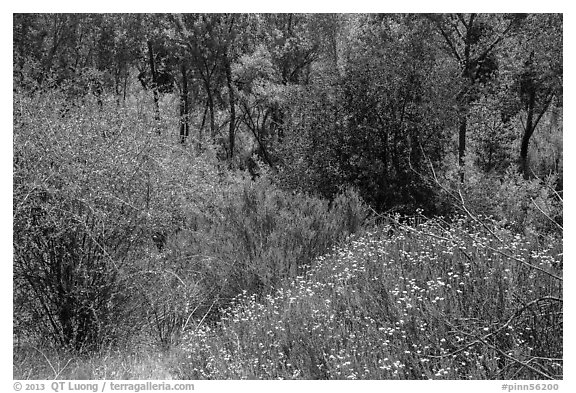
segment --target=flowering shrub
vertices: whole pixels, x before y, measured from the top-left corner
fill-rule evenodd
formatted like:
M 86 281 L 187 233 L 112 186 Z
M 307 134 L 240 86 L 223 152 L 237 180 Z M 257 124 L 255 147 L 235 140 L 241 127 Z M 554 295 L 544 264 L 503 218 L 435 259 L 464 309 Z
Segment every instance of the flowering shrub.
M 462 219 L 449 226 L 443 220 L 431 220 L 415 228 L 405 227 L 390 239 L 386 231 L 378 230 L 353 238 L 348 245 L 316 259 L 310 271 L 262 299 L 246 292 L 238 297 L 218 325 L 205 325 L 190 333 L 183 348 L 181 377 L 188 379 L 293 379 L 335 378 L 340 379 L 506 379 L 560 377 L 562 373 L 562 283 L 561 279 L 562 249 L 559 239 L 540 249 L 491 220 L 487 222 L 499 241 L 481 225 Z
M 543 179 L 536 178 L 529 180 L 523 179 L 521 174 L 510 167 L 503 175 L 482 172 L 473 163 L 474 158 L 471 154 L 467 160 L 464 169 L 465 182 L 461 185 L 458 173 L 459 169 L 455 167 L 447 172 L 443 183 L 451 195 L 441 191 L 436 199 L 444 205 L 438 209 L 452 213 L 461 211 L 462 200 L 458 194 L 458 189 L 461 194 L 466 208 L 474 214 L 491 217 L 518 233 L 523 233 L 533 241 L 539 241 L 552 235 L 556 236 L 562 232 L 563 208 L 562 191 L 556 191 L 563 186 L 556 176 L 549 176 Z

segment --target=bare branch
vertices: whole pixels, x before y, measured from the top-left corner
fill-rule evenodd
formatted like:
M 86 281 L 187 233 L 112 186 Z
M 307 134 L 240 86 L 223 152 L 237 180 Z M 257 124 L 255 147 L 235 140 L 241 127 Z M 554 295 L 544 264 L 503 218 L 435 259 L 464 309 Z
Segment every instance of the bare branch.
M 487 225 L 472 214 L 467 208 L 460 190 L 458 192 L 459 197 L 457 197 L 443 185 L 439 181 L 433 166 L 429 158 L 426 154 L 421 145 L 420 145 L 423 154 L 429 163 L 435 183 L 444 191 L 458 202 L 458 207 L 462 210 L 473 220 L 481 225 L 496 239 L 502 244 L 504 245 L 504 243 Z M 551 277 L 560 281 L 564 280 L 560 277 L 546 270 L 535 265 L 533 265 L 521 259 L 506 253 L 487 244 L 480 243 L 469 234 L 464 234 L 484 247 L 493 251 L 507 258 L 539 271 Z M 426 178 L 414 169 L 411 164 L 410 159 L 409 161 L 410 168 L 417 174 L 423 178 Z
M 458 194 L 460 198 L 461 204 L 462 209 L 465 211 L 470 218 L 481 225 L 496 239 L 500 242 L 502 243 L 502 239 L 495 234 L 483 221 L 481 221 L 470 212 L 467 208 L 464 199 L 460 190 L 458 190 Z
M 487 346 L 496 351 L 506 358 L 534 372 L 547 379 L 551 380 L 555 379 L 553 377 L 535 368 L 526 362 L 524 362 L 506 353 L 500 349 L 493 345 L 481 339 L 479 339 L 483 344 Z
M 563 303 L 562 299 L 550 296 L 546 296 L 534 300 L 526 304 L 521 308 L 514 313 L 506 322 L 497 329 L 492 332 L 481 337 L 474 336 L 475 340 L 456 350 L 447 354 L 439 355 L 424 355 L 431 358 L 448 358 L 453 356 L 479 343 L 483 343 L 489 338 L 501 332 L 511 324 L 513 320 L 520 316 L 525 310 L 534 305 L 540 302 L 547 300 Z M 459 329 L 458 329 L 448 322 L 444 321 L 452 328 L 470 336 L 472 334 L 463 332 Z
M 430 20 L 432 20 L 445 40 L 452 52 L 454 56 L 458 61 L 458 62 L 462 64 L 462 59 L 457 50 L 454 43 L 442 26 L 442 22 L 436 18 L 429 17 Z
M 561 231 L 563 231 L 563 227 L 557 222 L 550 217 L 547 213 L 543 211 L 533 198 L 530 198 L 532 202 L 536 207 L 546 218 L 557 226 L 560 230 Z
M 529 364 L 534 358 L 527 361 L 522 361 L 508 354 L 499 348 L 487 341 L 490 337 L 499 333 L 509 326 L 513 320 L 522 314 L 527 309 L 540 302 L 545 301 L 563 302 L 563 300 L 559 298 L 550 296 L 546 296 L 534 300 L 526 304 L 518 310 L 502 325 L 499 328 L 488 334 L 483 336 L 479 336 L 475 334 L 463 331 L 449 322 L 445 315 L 441 313 L 442 319 L 437 316 L 436 317 L 455 331 L 466 336 L 473 338 L 473 341 L 466 345 L 448 354 L 438 355 L 423 355 L 432 358 L 446 358 L 451 357 L 459 353 L 476 344 L 482 344 L 494 350 L 506 358 L 530 370 L 547 379 L 554 379 L 553 377 L 542 371 L 537 369 Z M 542 358 L 545 359 L 554 359 L 552 358 Z

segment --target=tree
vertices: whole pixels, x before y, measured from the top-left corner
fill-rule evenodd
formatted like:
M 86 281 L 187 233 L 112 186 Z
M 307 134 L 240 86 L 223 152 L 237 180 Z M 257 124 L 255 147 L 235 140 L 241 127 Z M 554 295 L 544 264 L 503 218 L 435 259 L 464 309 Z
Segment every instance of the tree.
M 458 134 L 458 151 L 459 165 L 463 167 L 466 148 L 466 137 L 468 122 L 468 113 L 470 106 L 479 96 L 479 90 L 489 79 L 493 78 L 498 67 L 496 51 L 500 45 L 518 31 L 525 16 L 517 14 L 487 15 L 470 13 L 472 14 L 435 14 L 426 16 L 431 22 L 439 35 L 448 56 L 454 61 L 459 72 L 459 86 L 457 92 Z M 461 172 L 461 181 L 464 181 L 463 172 Z
M 404 210 L 423 205 L 429 192 L 413 170 L 422 164 L 422 150 L 437 163 L 444 155 L 447 144 L 446 125 L 451 119 L 445 107 L 448 80 L 438 75 L 435 50 L 425 38 L 431 34 L 429 25 L 417 17 L 397 15 L 358 15 L 342 22 L 340 29 L 347 32 L 346 39 L 338 43 L 340 71 L 334 73 L 334 48 L 321 47 L 319 59 L 312 64 L 311 83 L 296 91 L 289 102 L 290 114 L 282 155 L 286 170 L 282 171 L 285 181 L 292 186 L 316 191 L 327 197 L 334 196 L 341 184 L 355 185 L 365 199 L 378 210 L 388 210 L 401 203 Z
M 201 131 L 205 124 L 205 115 L 207 110 L 209 115 L 210 133 L 211 139 L 215 139 L 217 129 L 216 120 L 216 104 L 223 78 L 222 63 L 226 47 L 222 32 L 227 30 L 227 24 L 233 24 L 233 18 L 218 14 L 184 14 L 182 15 L 172 15 L 172 20 L 175 31 L 174 35 L 177 42 L 185 48 L 201 82 L 206 96 L 206 104 L 201 127 Z
M 27 90 L 59 88 L 66 92 L 71 105 L 76 99 L 84 99 L 89 94 L 93 94 L 101 107 L 103 95 L 107 91 L 114 91 L 119 104 L 121 95 L 125 99 L 129 74 L 138 57 L 138 52 L 134 49 L 140 46 L 140 29 L 138 18 L 133 15 L 87 14 L 14 14 L 14 53 L 16 61 L 14 71 L 18 86 Z
M 273 166 L 272 158 L 269 153 L 269 127 L 273 107 L 281 105 L 282 95 L 282 86 L 280 82 L 278 73 L 272 62 L 270 53 L 261 45 L 251 55 L 243 55 L 232 68 L 232 76 L 237 86 L 237 94 L 240 110 L 242 114 L 241 120 L 250 131 L 258 146 L 257 151 L 268 165 Z
M 521 119 L 523 131 L 520 146 L 519 163 L 519 170 L 527 180 L 530 174 L 528 159 L 529 142 L 542 118 L 547 111 L 554 105 L 561 107 L 562 103 L 562 77 L 563 73 L 562 62 L 562 15 L 556 14 L 532 14 L 526 20 L 526 27 L 516 41 L 515 47 L 510 49 L 514 52 L 515 62 L 511 64 L 513 81 L 512 86 L 512 103 L 516 102 L 516 107 L 510 111 L 521 110 L 525 113 L 526 119 Z

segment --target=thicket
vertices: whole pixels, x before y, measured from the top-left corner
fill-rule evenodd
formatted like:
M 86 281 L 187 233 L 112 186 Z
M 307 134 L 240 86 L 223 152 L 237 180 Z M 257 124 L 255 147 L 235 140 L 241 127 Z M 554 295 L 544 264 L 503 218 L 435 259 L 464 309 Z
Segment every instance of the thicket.
M 329 250 L 337 241 L 358 230 L 367 215 L 366 207 L 354 191 L 344 192 L 331 202 L 302 194 L 279 190 L 266 176 L 254 182 L 246 174 L 222 170 L 212 152 L 195 155 L 149 128 L 149 120 L 128 109 L 89 112 L 86 108 L 70 110 L 63 119 L 58 110 L 62 104 L 57 94 L 32 99 L 15 95 L 14 238 L 15 329 L 17 337 L 45 339 L 57 345 L 82 352 L 116 346 L 132 340 L 148 328 L 150 335 L 168 347 L 189 321 L 208 316 L 212 317 L 242 290 L 263 294 L 273 290 L 285 278 L 294 276 L 315 257 Z
M 558 15 L 291 15 L 129 15 L 14 15 L 13 171 L 14 375 L 19 378 L 501 378 L 560 378 L 562 374 L 562 179 L 562 18 Z

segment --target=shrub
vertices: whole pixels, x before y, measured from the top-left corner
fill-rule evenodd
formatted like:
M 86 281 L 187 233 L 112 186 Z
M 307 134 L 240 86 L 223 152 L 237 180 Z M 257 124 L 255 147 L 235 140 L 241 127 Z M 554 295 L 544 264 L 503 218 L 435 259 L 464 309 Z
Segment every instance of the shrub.
M 24 340 L 42 339 L 76 351 L 95 350 L 127 340 L 142 329 L 159 305 L 159 299 L 152 305 L 145 300 L 162 281 L 136 274 L 148 269 L 147 263 L 155 258 L 150 250 L 152 234 L 158 232 L 170 233 L 183 226 L 184 208 L 183 202 L 201 195 L 209 199 L 219 179 L 211 151 L 207 150 L 203 155 L 192 154 L 167 135 L 147 126 L 149 120 L 139 115 L 139 108 L 89 105 L 80 108 L 68 107 L 65 98 L 55 92 L 38 95 L 15 95 L 14 102 L 14 282 L 15 318 L 16 334 Z
M 561 233 L 563 204 L 561 194 L 555 190 L 562 186 L 557 177 L 552 175 L 544 179 L 535 178 L 530 180 L 525 180 L 514 168 L 510 167 L 501 175 L 491 172 L 486 173 L 478 169 L 472 162 L 476 159 L 471 155 L 467 159 L 464 169 L 465 182 L 461 185 L 457 169 L 447 171 L 442 190 L 437 186 L 438 192 L 435 199 L 443 205 L 442 210 L 449 215 L 458 212 L 462 212 L 462 200 L 458 194 L 460 192 L 466 208 L 475 215 L 494 218 L 517 233 L 522 233 L 530 236 L 531 240 L 537 240 L 542 237 L 555 236 Z
M 102 115 L 86 110 L 83 115 L 70 112 L 64 120 L 60 114 L 64 103 L 56 94 L 52 96 L 37 97 L 15 96 L 15 105 L 18 109 L 14 127 L 14 262 L 15 304 L 24 311 L 15 316 L 16 325 L 23 328 L 38 329 L 35 333 L 62 346 L 79 351 L 96 349 L 115 338 L 115 320 L 122 311 L 123 305 L 118 300 L 123 296 L 120 276 L 122 260 L 130 254 L 140 225 L 140 216 L 130 207 L 132 198 L 129 179 L 138 163 L 131 163 L 127 154 L 122 154 L 123 145 L 116 139 L 113 144 L 101 135 L 117 118 L 106 124 Z M 22 317 L 34 319 L 34 324 L 21 324 Z
M 174 244 L 170 258 L 177 259 L 186 255 L 199 257 L 188 257 L 189 266 L 195 266 L 210 293 L 209 298 L 219 299 L 212 311 L 227 304 L 231 298 L 244 291 L 264 295 L 280 285 L 283 280 L 304 273 L 315 257 L 324 253 L 339 241 L 359 229 L 367 214 L 366 207 L 356 193 L 350 190 L 338 196 L 331 204 L 324 200 L 302 194 L 280 190 L 269 181 L 267 176 L 254 181 L 243 178 L 224 189 L 221 195 L 202 211 L 191 209 L 189 219 L 190 225 L 175 237 L 178 244 Z M 207 304 L 201 311 L 214 304 Z M 194 205 L 195 201 L 190 201 L 190 206 Z

